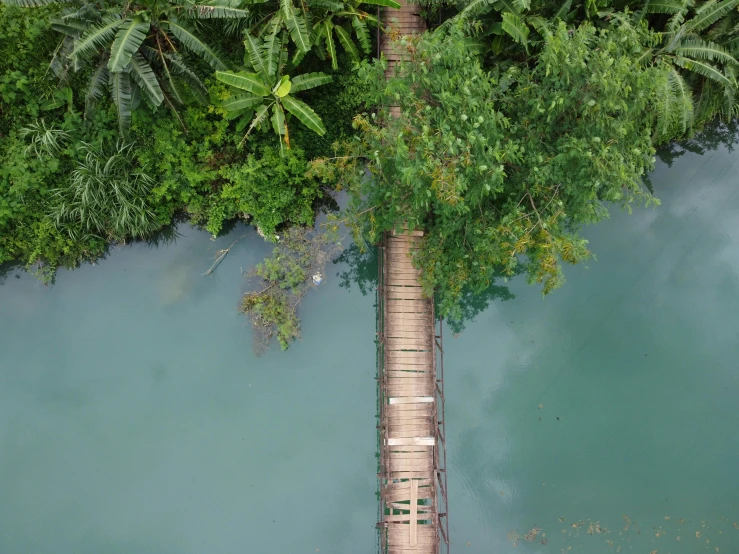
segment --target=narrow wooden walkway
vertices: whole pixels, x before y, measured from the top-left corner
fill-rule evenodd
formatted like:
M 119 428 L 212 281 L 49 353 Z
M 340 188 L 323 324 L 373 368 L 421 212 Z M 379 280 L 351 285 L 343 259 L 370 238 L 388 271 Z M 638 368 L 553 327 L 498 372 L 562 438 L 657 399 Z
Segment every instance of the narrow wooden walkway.
M 438 406 L 443 402 L 443 390 L 439 385 L 436 369 L 440 344 L 436 333 L 433 300 L 424 297 L 418 281 L 419 271 L 413 267 L 410 256 L 424 233 L 417 231 L 400 235 L 389 235 L 385 237 L 381 267 L 379 307 L 381 313 L 380 332 L 381 364 L 380 373 L 380 441 L 381 551 L 390 554 L 420 553 L 433 554 L 440 552 L 440 541 L 447 543 L 448 534 L 441 520 L 446 514 L 438 509 L 446 506 L 445 475 L 445 456 L 442 430 L 443 418 Z
M 386 235 L 380 248 L 378 300 L 378 370 L 380 479 L 380 553 L 385 554 L 439 554 L 442 541 L 449 553 L 448 531 L 446 513 L 446 458 L 444 442 L 443 403 L 443 359 L 441 349 L 441 323 L 437 335 L 433 299 L 424 297 L 419 282 L 419 270 L 413 267 L 411 255 L 423 237 L 422 231 Z M 419 5 L 400 0 L 401 9 L 383 9 L 382 20 L 387 32 L 382 34 L 377 47 L 388 61 L 388 73 L 393 72 L 395 64 L 408 56 L 407 52 L 392 43 L 401 36 L 416 35 L 425 31 L 425 22 L 418 15 Z M 400 114 L 399 107 L 391 105 L 390 114 L 394 118 Z M 437 377 L 437 364 L 442 375 Z

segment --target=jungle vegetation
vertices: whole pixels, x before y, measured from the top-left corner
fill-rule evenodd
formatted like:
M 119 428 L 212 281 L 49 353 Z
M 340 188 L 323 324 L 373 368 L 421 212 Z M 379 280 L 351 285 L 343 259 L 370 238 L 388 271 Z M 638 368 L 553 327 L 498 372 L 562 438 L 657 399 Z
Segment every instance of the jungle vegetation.
M 293 260 L 282 270 L 269 259 L 256 271 L 269 293 L 246 298 L 243 307 L 286 347 L 299 333 L 294 306 L 305 290 L 301 282 L 280 286 L 281 275 L 306 277 L 312 263 L 302 256 L 320 243 L 289 229 L 312 226 L 317 211 L 336 190 L 349 191 L 350 206 L 334 219 L 348 223 L 360 250 L 378 241 L 382 233 L 408 225 L 426 230 L 424 245 L 416 258 L 427 293 L 437 293 L 440 315 L 463 317 L 471 295 L 483 295 L 499 278 L 524 273 L 547 294 L 563 283 L 561 263 L 578 263 L 592 256 L 580 230 L 608 216 L 609 205 L 657 204 L 647 180 L 659 146 L 690 137 L 712 122 L 733 120 L 739 108 L 736 94 L 739 52 L 739 0 L 564 0 L 420 0 L 430 31 L 421 37 L 399 41 L 410 57 L 386 76 L 387 61 L 374 58 L 378 7 L 396 8 L 395 0 L 202 0 L 1 0 L 0 21 L 0 262 L 19 262 L 52 280 L 55 270 L 102 256 L 110 244 L 149 238 L 182 214 L 215 235 L 236 218 L 251 222 L 276 246 L 274 259 Z M 390 105 L 400 106 L 400 118 L 389 118 Z

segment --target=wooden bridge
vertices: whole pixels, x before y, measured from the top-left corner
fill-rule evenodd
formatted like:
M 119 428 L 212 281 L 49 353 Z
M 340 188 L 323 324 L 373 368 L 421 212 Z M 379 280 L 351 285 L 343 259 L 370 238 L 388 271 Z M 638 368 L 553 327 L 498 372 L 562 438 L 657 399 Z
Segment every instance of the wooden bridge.
M 447 511 L 446 456 L 444 435 L 442 322 L 436 323 L 433 299 L 425 297 L 419 284 L 419 270 L 413 267 L 411 256 L 424 235 L 422 231 L 407 231 L 401 234 L 386 234 L 379 247 L 377 311 L 378 315 L 378 370 L 379 518 L 379 551 L 383 554 L 439 554 L 444 543 L 447 554 L 449 550 Z M 390 33 L 378 34 L 378 55 L 383 54 L 389 61 L 389 72 L 406 54 L 395 47 L 389 37 L 419 34 L 425 30 L 425 22 L 417 15 L 418 6 L 401 0 L 400 10 L 385 9 L 382 21 L 395 29 Z M 391 116 L 399 116 L 399 107 L 391 106 Z
M 380 510 L 380 552 L 391 554 L 420 553 L 435 554 L 440 552 L 442 541 L 449 552 L 447 515 L 446 456 L 444 435 L 442 322 L 435 323 L 433 299 L 424 297 L 418 281 L 419 271 L 412 266 L 411 256 L 423 234 L 420 230 L 397 235 L 387 235 L 380 246 L 378 300 L 378 367 L 379 431 L 378 438 L 380 453 L 379 476 Z

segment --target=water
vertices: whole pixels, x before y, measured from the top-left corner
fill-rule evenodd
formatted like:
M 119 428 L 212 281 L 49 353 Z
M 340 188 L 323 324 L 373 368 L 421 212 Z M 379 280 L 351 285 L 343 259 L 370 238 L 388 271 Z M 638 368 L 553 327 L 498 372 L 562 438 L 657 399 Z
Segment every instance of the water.
M 206 234 L 182 226 L 176 243 L 152 249 L 142 245 L 118 249 L 98 265 L 60 274 L 54 287 L 43 287 L 30 276 L 9 274 L 0 289 L 0 553 L 259 553 L 374 553 L 375 546 L 376 491 L 374 345 L 374 296 L 340 284 L 335 265 L 320 288 L 304 300 L 303 339 L 286 352 L 271 351 L 255 359 L 248 325 L 236 309 L 245 285 L 241 273 L 269 250 L 251 231 L 241 228 L 213 242 Z M 567 286 L 546 299 L 520 281 L 509 283 L 515 299 L 491 305 L 456 338 L 445 335 L 450 523 L 454 553 L 652 553 L 739 552 L 738 418 L 735 402 L 739 388 L 739 202 L 735 155 L 721 148 L 703 156 L 685 155 L 669 169 L 661 165 L 652 178 L 663 206 L 614 217 L 587 232 L 599 260 L 567 271 Z M 213 276 L 203 278 L 213 254 L 246 232 Z

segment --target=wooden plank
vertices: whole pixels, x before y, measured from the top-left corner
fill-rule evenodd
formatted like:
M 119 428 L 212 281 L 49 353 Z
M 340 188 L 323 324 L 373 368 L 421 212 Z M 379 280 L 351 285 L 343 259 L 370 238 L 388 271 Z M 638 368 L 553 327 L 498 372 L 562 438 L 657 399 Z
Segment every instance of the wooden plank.
M 391 437 L 384 440 L 388 446 L 404 446 L 408 445 L 429 446 L 433 446 L 437 443 L 434 437 Z
M 433 403 L 436 399 L 432 396 L 424 396 L 420 397 L 411 397 L 393 398 L 389 398 L 389 404 L 401 404 L 424 403 Z

